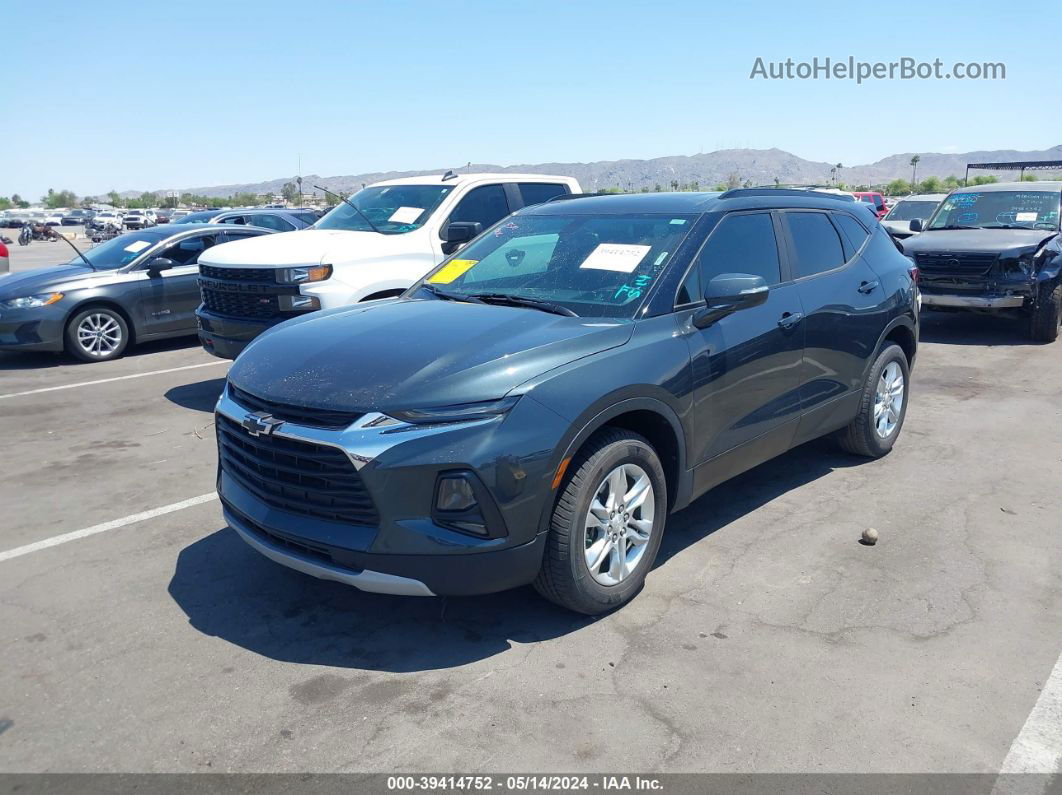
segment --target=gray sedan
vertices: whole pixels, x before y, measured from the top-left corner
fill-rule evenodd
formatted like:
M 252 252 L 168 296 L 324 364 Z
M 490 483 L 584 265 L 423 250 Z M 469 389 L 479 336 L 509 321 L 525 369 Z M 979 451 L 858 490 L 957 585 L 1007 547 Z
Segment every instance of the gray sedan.
M 197 280 L 199 254 L 215 245 L 274 231 L 250 226 L 229 227 L 201 224 L 147 228 L 115 237 L 62 265 L 0 275 L 0 350 L 66 352 L 88 363 L 120 357 L 130 343 L 196 334 L 195 310 L 201 300 Z

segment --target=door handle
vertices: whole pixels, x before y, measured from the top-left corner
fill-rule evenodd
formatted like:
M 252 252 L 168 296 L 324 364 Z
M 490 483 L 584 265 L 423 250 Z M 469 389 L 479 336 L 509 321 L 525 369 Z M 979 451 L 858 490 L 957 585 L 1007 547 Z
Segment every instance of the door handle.
M 879 283 L 876 279 L 875 281 L 863 281 L 857 289 L 860 294 L 869 294 L 878 287 Z
M 803 319 L 804 314 L 800 312 L 792 313 L 786 312 L 778 322 L 778 326 L 786 330 L 791 329 Z

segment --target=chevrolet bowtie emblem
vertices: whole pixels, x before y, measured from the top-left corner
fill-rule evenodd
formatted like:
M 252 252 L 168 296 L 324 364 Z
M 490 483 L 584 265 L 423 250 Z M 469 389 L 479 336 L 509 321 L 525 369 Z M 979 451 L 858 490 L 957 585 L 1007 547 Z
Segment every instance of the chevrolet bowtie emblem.
M 242 427 L 252 436 L 267 435 L 271 435 L 284 421 L 278 420 L 268 413 L 264 411 L 260 411 L 247 414 L 241 422 Z

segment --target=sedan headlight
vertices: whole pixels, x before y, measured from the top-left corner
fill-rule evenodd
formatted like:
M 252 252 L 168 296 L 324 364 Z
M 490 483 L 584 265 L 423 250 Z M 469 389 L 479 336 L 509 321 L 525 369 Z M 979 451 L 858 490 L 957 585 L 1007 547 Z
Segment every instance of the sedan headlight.
M 328 279 L 332 274 L 332 265 L 320 265 L 322 266 L 292 268 L 282 269 L 279 274 L 278 281 L 282 283 L 293 284 L 299 284 L 322 281 Z
M 0 307 L 7 309 L 18 309 L 39 307 L 52 304 L 62 299 L 65 294 L 58 292 L 53 293 L 21 297 L 0 301 Z
M 388 412 L 390 416 L 405 422 L 425 424 L 467 421 L 487 418 L 507 413 L 518 402 L 519 396 L 511 396 L 497 400 L 460 404 L 448 406 L 421 408 L 393 411 Z

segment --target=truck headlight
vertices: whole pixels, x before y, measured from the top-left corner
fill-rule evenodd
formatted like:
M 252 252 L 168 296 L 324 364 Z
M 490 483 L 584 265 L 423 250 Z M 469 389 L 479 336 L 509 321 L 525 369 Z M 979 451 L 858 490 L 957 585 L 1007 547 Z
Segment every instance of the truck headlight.
M 322 281 L 331 277 L 333 271 L 331 264 L 311 267 L 302 267 L 282 269 L 279 274 L 278 281 L 282 283 L 293 284 L 299 284 Z
M 294 295 L 282 295 L 278 297 L 278 306 L 281 311 L 312 311 L 320 309 L 320 301 L 316 296 Z
M 62 299 L 65 294 L 58 292 L 53 293 L 21 297 L 0 301 L 0 307 L 7 309 L 18 309 L 39 307 L 52 304 Z

